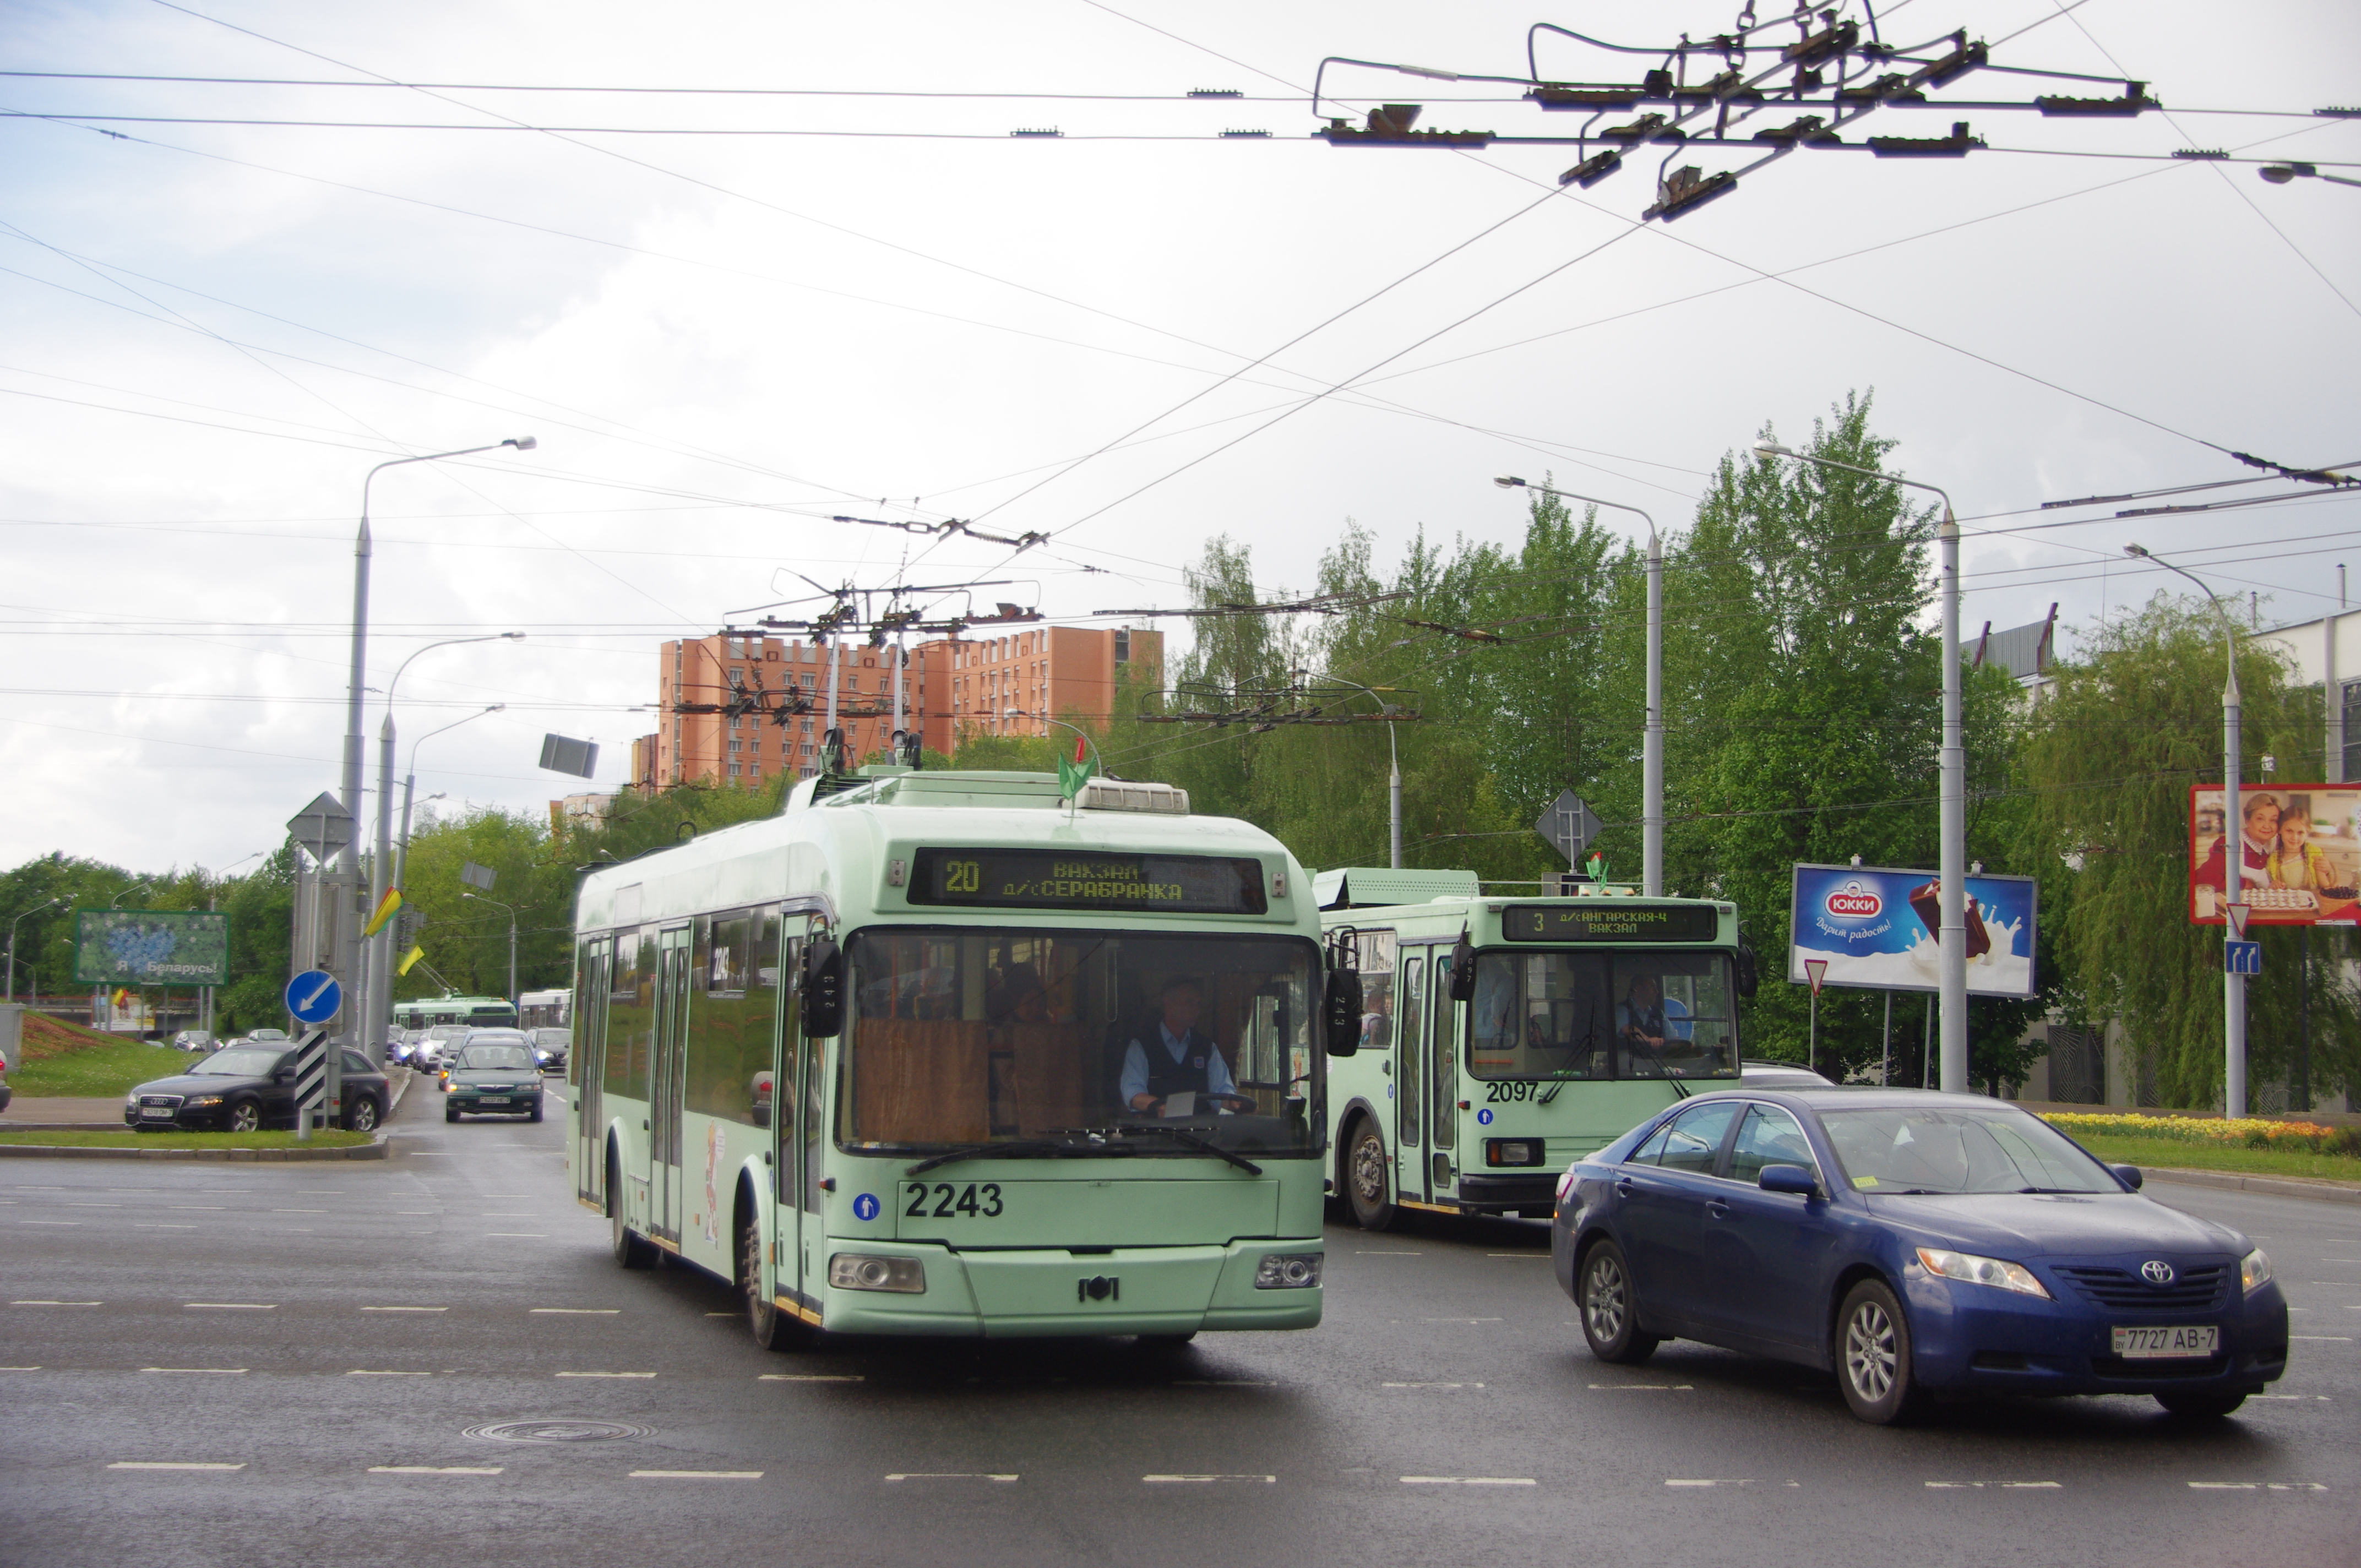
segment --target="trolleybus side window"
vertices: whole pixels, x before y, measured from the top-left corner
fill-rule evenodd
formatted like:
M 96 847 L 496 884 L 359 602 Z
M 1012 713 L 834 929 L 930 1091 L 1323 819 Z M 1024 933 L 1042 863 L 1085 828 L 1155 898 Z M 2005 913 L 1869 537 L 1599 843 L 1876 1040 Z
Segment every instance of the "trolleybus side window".
M 1550 1079 L 1575 1080 L 1737 1078 L 1739 1055 L 1728 955 L 1707 950 L 1618 950 L 1612 951 L 1488 951 L 1479 955 L 1470 1030 L 1469 1071 L 1479 1080 Z
M 1436 948 L 1433 965 L 1433 1025 L 1430 1032 L 1432 1104 L 1430 1120 L 1431 1146 L 1438 1150 L 1454 1148 L 1455 1143 L 1457 1078 L 1454 1025 L 1455 1007 L 1450 990 L 1451 959 L 1444 949 Z
M 1161 1125 L 1246 1152 L 1313 1153 L 1318 1144 L 1311 1027 L 1316 1005 L 1317 949 L 1302 939 L 1090 931 L 1034 927 L 873 929 L 847 941 L 847 1002 L 836 1136 L 847 1149 L 919 1149 L 1009 1141 L 1036 1146 L 1030 1152 L 1157 1154 L 1189 1144 L 1134 1135 Z M 1155 1097 L 1147 1114 L 1129 1107 L 1133 1094 Z M 1142 1078 L 1143 1087 L 1126 1094 L 1126 1074 Z M 1123 1139 L 1090 1136 L 1121 1127 Z
M 768 1125 L 774 1095 L 772 1069 L 778 984 L 778 916 L 772 911 L 743 911 L 697 919 L 687 1034 L 687 1110 L 754 1125 Z
M 617 934 L 609 1008 L 605 1092 L 632 1100 L 646 1099 L 652 1031 L 654 1024 L 656 951 L 655 932 L 651 928 L 645 932 L 627 931 Z
M 1398 1141 L 1404 1146 L 1418 1146 L 1422 1137 L 1420 1047 L 1423 1038 L 1427 948 L 1411 950 L 1404 964 L 1403 1005 L 1397 1032 L 1400 1045 L 1393 1089 Z
M 1356 935 L 1355 962 L 1362 981 L 1364 1003 L 1360 1050 L 1387 1052 L 1392 1047 L 1395 1007 L 1394 984 L 1397 950 L 1396 934 L 1390 929 L 1359 931 Z

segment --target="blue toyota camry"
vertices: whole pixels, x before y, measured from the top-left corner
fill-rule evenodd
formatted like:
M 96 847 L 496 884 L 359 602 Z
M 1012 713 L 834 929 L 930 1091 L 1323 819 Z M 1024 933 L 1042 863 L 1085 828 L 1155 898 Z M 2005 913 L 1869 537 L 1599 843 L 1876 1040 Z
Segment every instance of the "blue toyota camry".
M 1934 1395 L 2150 1395 L 2176 1416 L 2221 1417 L 2284 1373 L 2289 1342 L 2288 1311 L 2265 1254 L 2236 1231 L 2183 1214 L 2141 1195 L 2136 1168 L 2108 1166 L 2030 1113 L 1990 1098 L 1914 1091 L 1831 1089 L 1695 1095 L 1569 1168 L 1559 1184 L 1552 1256 L 1594 1354 L 1607 1362 L 1637 1363 L 1675 1336 L 1832 1370 L 1854 1415 L 1881 1425 L 1908 1416 Z

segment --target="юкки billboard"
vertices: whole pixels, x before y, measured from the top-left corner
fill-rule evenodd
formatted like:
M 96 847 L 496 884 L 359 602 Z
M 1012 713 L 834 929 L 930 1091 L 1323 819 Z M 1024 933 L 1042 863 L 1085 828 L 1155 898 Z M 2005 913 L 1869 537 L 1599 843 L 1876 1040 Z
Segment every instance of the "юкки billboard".
M 1806 959 L 1826 959 L 1825 986 L 1933 992 L 1940 987 L 1939 916 L 1936 878 L 1928 872 L 1879 868 L 1797 864 L 1794 875 L 1788 980 L 1807 984 Z M 2036 885 L 2032 878 L 1972 875 L 1966 878 L 1967 988 L 1971 994 L 2029 998 L 2035 990 Z

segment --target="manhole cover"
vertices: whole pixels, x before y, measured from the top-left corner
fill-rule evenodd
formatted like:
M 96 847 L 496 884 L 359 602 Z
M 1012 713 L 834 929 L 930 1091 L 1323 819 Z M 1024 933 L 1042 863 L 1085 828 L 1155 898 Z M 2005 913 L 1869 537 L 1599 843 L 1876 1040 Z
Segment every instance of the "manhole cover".
M 652 1429 L 619 1422 L 594 1420 L 543 1420 L 505 1421 L 465 1428 L 463 1435 L 498 1441 L 539 1443 L 569 1443 L 634 1439 L 652 1435 Z

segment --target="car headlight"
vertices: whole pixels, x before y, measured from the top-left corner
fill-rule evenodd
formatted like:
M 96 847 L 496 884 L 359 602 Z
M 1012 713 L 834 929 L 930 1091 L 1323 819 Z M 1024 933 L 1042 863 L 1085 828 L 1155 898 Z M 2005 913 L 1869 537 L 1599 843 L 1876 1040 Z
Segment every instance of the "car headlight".
M 1254 1283 L 1258 1289 L 1314 1288 L 1321 1283 L 1323 1255 L 1317 1253 L 1266 1255 L 1258 1263 Z
M 216 1094 L 189 1097 L 184 1102 L 185 1108 L 203 1108 L 218 1106 L 223 1103 L 223 1096 Z
M 137 1091 L 126 1091 L 125 1102 L 126 1108 L 137 1107 L 139 1102 L 139 1096 Z
M 2031 1272 L 2019 1264 L 1959 1252 L 1921 1247 L 1916 1250 L 1916 1257 L 1928 1273 L 1942 1277 L 1983 1285 L 2047 1299 L 2051 1295 Z
M 2273 1278 L 2273 1267 L 2266 1253 L 2258 1248 L 2250 1252 L 2240 1262 L 2240 1277 L 2244 1292 L 2249 1294 Z
M 830 1258 L 829 1275 L 829 1286 L 838 1288 L 903 1293 L 924 1293 L 925 1288 L 923 1263 L 915 1258 L 839 1253 Z

